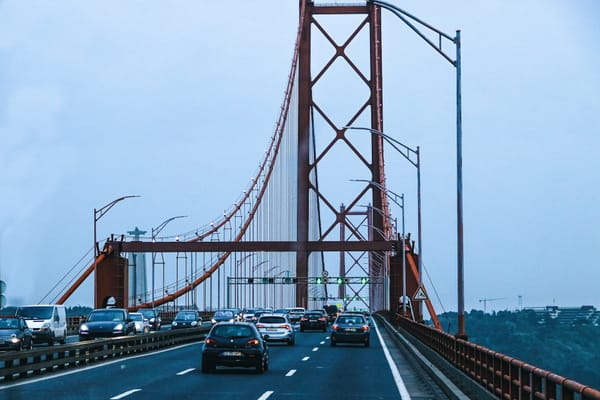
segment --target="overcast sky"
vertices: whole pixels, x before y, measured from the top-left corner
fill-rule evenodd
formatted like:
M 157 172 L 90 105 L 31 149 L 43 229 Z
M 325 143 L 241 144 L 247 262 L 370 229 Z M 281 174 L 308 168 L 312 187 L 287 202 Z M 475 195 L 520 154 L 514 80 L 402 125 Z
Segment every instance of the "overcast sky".
M 98 238 L 138 228 L 147 230 L 174 215 L 191 216 L 171 223 L 164 233 L 176 234 L 204 225 L 236 201 L 261 158 L 276 123 L 290 66 L 298 19 L 298 0 L 228 1 L 9 1 L 0 1 L 0 276 L 7 284 L 8 304 L 37 303 L 54 283 L 93 246 L 93 209 L 126 194 L 143 196 L 120 203 L 98 222 Z M 461 28 L 463 60 L 465 309 L 484 308 L 480 299 L 489 298 L 488 309 L 516 309 L 521 296 L 523 307 L 557 304 L 561 306 L 600 305 L 600 267 L 596 253 L 600 247 L 600 24 L 600 3 L 594 0 L 567 0 L 409 1 L 390 1 L 451 35 Z M 456 310 L 456 239 L 454 95 L 454 69 L 390 13 L 383 11 L 384 132 L 422 151 L 424 262 L 446 310 Z M 393 191 L 407 193 L 407 229 L 416 237 L 416 215 L 412 167 L 397 154 L 387 150 L 388 184 Z M 92 305 L 91 293 L 76 295 L 71 303 Z

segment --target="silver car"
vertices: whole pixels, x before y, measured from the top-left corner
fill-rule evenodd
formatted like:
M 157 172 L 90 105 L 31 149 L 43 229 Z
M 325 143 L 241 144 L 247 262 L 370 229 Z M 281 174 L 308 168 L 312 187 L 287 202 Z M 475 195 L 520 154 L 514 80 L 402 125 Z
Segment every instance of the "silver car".
M 133 312 L 129 314 L 130 318 L 134 321 L 135 327 L 135 332 L 138 333 L 148 333 L 150 329 L 149 319 L 145 318 L 143 314 L 138 312 Z
M 290 322 L 287 315 L 283 314 L 262 314 L 259 318 L 256 325 L 259 331 L 266 341 L 271 342 L 285 342 L 289 345 L 294 345 L 295 341 L 295 333 L 293 325 Z

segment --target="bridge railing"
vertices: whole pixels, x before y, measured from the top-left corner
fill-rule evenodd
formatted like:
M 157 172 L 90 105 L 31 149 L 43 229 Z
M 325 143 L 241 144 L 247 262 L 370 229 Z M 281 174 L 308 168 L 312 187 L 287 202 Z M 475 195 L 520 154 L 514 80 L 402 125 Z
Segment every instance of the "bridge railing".
M 528 364 L 515 358 L 496 352 L 479 345 L 461 339 L 423 324 L 417 323 L 398 314 L 394 317 L 397 325 L 436 352 L 451 364 L 499 398 L 504 399 L 529 399 L 552 400 L 556 399 L 571 400 L 600 400 L 600 391 L 572 380 Z

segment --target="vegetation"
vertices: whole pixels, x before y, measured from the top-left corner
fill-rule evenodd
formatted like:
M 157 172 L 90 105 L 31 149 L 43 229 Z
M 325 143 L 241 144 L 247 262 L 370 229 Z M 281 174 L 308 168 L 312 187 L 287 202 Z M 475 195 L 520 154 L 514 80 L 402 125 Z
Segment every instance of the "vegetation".
M 597 389 L 600 388 L 600 327 L 590 324 L 581 324 L 565 325 L 551 319 L 542 320 L 534 311 L 527 310 L 514 312 L 508 311 L 496 312 L 489 314 L 476 310 L 465 314 L 465 325 L 469 341 L 518 359 L 527 363 Z M 446 313 L 439 316 L 443 329 L 450 333 L 456 333 L 457 313 Z

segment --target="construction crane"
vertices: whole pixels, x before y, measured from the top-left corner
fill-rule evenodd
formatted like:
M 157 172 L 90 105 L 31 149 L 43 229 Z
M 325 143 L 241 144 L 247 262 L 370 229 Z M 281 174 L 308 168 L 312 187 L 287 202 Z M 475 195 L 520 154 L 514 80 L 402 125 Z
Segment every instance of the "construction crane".
M 484 313 L 486 312 L 487 302 L 489 302 L 494 301 L 508 299 L 505 297 L 501 297 L 503 298 L 485 298 L 479 299 L 480 304 L 482 302 L 483 302 L 484 308 Z

